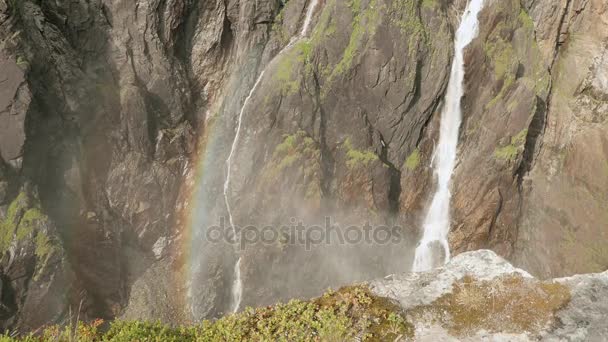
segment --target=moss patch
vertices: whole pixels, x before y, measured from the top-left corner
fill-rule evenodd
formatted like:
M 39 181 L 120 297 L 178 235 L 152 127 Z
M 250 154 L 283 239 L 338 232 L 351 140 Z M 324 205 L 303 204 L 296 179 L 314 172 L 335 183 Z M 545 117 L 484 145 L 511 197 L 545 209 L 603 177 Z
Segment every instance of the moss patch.
M 557 283 L 539 282 L 514 275 L 494 279 L 490 281 L 477 281 L 469 276 L 454 284 L 452 293 L 444 295 L 430 305 L 417 308 L 411 313 L 412 317 L 423 318 L 430 317 L 456 336 L 465 336 L 472 332 L 483 330 L 491 332 L 516 333 L 528 332 L 535 333 L 540 331 L 554 320 L 554 314 L 570 301 L 570 290 L 565 286 Z
M 434 9 L 437 4 L 435 0 L 424 0 L 421 4 L 419 1 L 403 0 L 393 0 L 391 7 L 391 14 L 390 21 L 392 25 L 400 29 L 401 33 L 409 35 L 409 45 L 408 43 L 410 54 L 415 48 L 415 44 L 420 40 L 421 36 L 425 42 L 428 42 L 427 35 L 419 13 L 421 6 L 426 9 Z
M 521 7 L 520 12 L 518 18 L 521 24 L 525 29 L 530 30 L 534 30 L 534 23 L 532 19 L 523 7 L 522 9 Z
M 39 204 L 35 201 L 31 200 L 26 193 L 22 191 L 18 195 L 10 204 L 5 218 L 0 223 L 0 256 L 8 250 L 13 243 L 33 241 L 35 246 L 34 253 L 41 262 L 36 266 L 39 271 L 46 263 L 46 261 L 55 249 L 54 243 L 41 227 L 48 221 L 48 217 L 39 209 Z
M 408 157 L 405 161 L 404 166 L 404 167 L 410 171 L 413 171 L 418 168 L 418 167 L 420 163 L 420 151 L 417 147 Z
M 338 76 L 351 69 L 356 56 L 364 45 L 364 40 L 365 36 L 373 36 L 382 19 L 381 12 L 383 6 L 376 0 L 371 0 L 366 8 L 362 8 L 361 0 L 350 0 L 348 5 L 352 12 L 353 16 L 353 21 L 351 27 L 351 32 L 348 44 L 344 50 L 341 59 L 335 66 L 332 71 L 328 73 L 327 83 L 330 84 Z
M 262 174 L 264 184 L 277 184 L 277 180 L 288 173 L 290 178 L 298 184 L 305 186 L 304 192 L 305 198 L 316 199 L 320 197 L 321 190 L 319 181 L 321 169 L 320 162 L 320 150 L 317 142 L 316 142 L 303 131 L 299 131 L 294 134 L 287 134 L 283 136 L 283 141 L 275 147 L 271 160 L 265 166 Z M 287 169 L 291 172 L 286 173 Z
M 511 142 L 509 145 L 496 149 L 494 153 L 494 157 L 500 160 L 510 161 L 514 161 L 517 157 L 523 150 L 525 143 L 528 130 L 524 129 L 519 133 L 511 138 Z
M 312 50 L 312 46 L 309 40 L 303 39 L 294 45 L 291 49 L 281 56 L 272 79 L 277 83 L 282 94 L 287 96 L 295 94 L 299 89 L 302 81 L 302 77 L 299 73 L 300 67 L 309 62 Z
M 11 203 L 8 208 L 6 216 L 0 223 L 0 254 L 6 252 L 15 238 L 24 238 L 28 235 L 23 230 L 19 231 L 18 229 L 21 219 L 29 204 L 27 196 L 24 192 L 20 192 L 16 198 Z
M 421 5 L 422 8 L 434 9 L 435 8 L 438 6 L 438 1 L 436 0 L 422 0 Z
M 351 142 L 349 137 L 344 142 L 342 146 L 346 151 L 346 163 L 348 168 L 352 170 L 358 168 L 367 167 L 371 163 L 378 160 L 378 156 L 371 151 L 367 151 L 355 149 Z

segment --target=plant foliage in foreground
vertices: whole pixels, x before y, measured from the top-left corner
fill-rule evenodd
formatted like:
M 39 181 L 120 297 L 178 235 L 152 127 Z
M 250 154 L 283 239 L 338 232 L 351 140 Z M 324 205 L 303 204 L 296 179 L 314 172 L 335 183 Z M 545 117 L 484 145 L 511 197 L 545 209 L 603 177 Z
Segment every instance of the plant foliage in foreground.
M 75 328 L 51 326 L 45 329 L 40 337 L 32 335 L 16 338 L 5 336 L 0 338 L 0 342 L 24 341 L 28 342 L 41 341 L 114 341 L 118 342 L 135 341 L 265 341 L 335 341 L 353 340 L 374 341 L 394 340 L 400 337 L 412 337 L 414 328 L 406 322 L 396 306 L 387 299 L 373 296 L 365 286 L 355 286 L 344 288 L 336 292 L 330 291 L 321 297 L 311 301 L 293 300 L 286 304 L 255 309 L 247 308 L 244 312 L 224 317 L 216 321 L 205 321 L 198 325 L 189 326 L 171 327 L 161 323 L 116 321 L 103 333 L 100 328 L 103 321 L 95 321 L 89 324 L 79 323 Z

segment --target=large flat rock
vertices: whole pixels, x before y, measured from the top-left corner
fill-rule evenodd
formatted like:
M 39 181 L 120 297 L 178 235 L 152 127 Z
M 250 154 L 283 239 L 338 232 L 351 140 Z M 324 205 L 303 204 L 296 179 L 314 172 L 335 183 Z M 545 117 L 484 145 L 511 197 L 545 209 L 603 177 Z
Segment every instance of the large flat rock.
M 443 267 L 428 272 L 389 276 L 384 279 L 370 282 L 370 289 L 377 295 L 390 298 L 399 304 L 416 328 L 415 341 L 605 341 L 608 337 L 608 272 L 542 281 L 535 279 L 527 272 L 514 267 L 492 251 L 482 250 L 460 254 Z

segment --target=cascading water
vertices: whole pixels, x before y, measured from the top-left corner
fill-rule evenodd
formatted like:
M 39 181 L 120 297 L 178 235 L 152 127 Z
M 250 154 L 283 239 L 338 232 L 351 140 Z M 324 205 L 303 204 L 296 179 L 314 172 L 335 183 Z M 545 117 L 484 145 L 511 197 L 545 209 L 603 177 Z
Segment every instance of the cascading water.
M 459 132 L 462 119 L 461 106 L 461 101 L 464 91 L 463 83 L 465 74 L 464 63 L 464 50 L 478 34 L 478 15 L 484 4 L 484 0 L 471 0 L 465 10 L 455 37 L 455 53 L 445 101 L 445 107 L 441 115 L 440 136 L 433 160 L 435 172 L 437 179 L 437 188 L 423 225 L 423 236 L 416 250 L 413 268 L 413 272 L 423 272 L 433 268 L 437 257 L 434 253 L 436 247 L 441 246 L 445 253 L 444 262 L 449 261 L 450 257 L 449 245 L 447 239 L 450 228 L 450 182 L 455 166 Z
M 231 169 L 232 159 L 238 145 L 242 124 L 243 115 L 248 104 L 264 76 L 266 69 L 263 69 L 257 79 L 244 102 L 239 114 L 238 119 L 236 132 L 229 155 L 226 161 L 227 167 L 227 174 L 224 186 L 224 198 L 229 218 L 229 222 L 232 228 L 234 237 L 237 237 L 236 227 L 234 224 L 232 213 L 229 201 L 229 194 L 231 175 Z M 232 312 L 237 312 L 241 304 L 243 287 L 240 268 L 242 259 L 240 256 L 234 267 L 234 280 L 232 286 Z M 292 38 L 289 44 L 278 53 L 275 58 L 279 56 L 285 51 L 291 47 L 300 39 L 306 35 L 310 26 L 314 12 L 319 0 L 311 0 L 307 10 L 306 16 L 300 32 L 297 36 Z M 268 65 L 272 65 L 271 61 Z

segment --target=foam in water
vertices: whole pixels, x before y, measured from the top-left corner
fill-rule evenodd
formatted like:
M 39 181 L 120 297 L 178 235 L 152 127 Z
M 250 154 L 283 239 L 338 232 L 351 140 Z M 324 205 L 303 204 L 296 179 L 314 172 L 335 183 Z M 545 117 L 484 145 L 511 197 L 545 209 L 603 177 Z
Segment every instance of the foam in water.
M 437 178 L 437 188 L 423 225 L 423 236 L 416 250 L 413 271 L 420 272 L 429 270 L 435 266 L 436 262 L 441 256 L 436 255 L 437 247 L 441 247 L 444 251 L 444 262 L 449 261 L 450 257 L 449 245 L 447 239 L 450 228 L 450 182 L 456 161 L 459 130 L 462 120 L 461 101 L 464 91 L 463 83 L 465 74 L 464 63 L 464 50 L 478 34 L 478 15 L 484 4 L 484 0 L 471 0 L 464 12 L 455 39 L 455 51 L 448 88 L 445 100 L 445 107 L 441 115 L 440 136 L 433 160 L 435 174 Z
M 244 102 L 238 117 L 237 127 L 235 137 L 233 141 L 229 155 L 226 161 L 227 169 L 227 173 L 223 191 L 225 203 L 230 222 L 234 236 L 237 234 L 229 201 L 229 195 L 231 176 L 232 159 L 239 142 L 243 116 L 247 106 L 264 76 L 266 69 L 263 69 L 257 79 Z M 242 298 L 242 293 L 243 287 L 240 268 L 242 257 L 239 257 L 234 269 L 234 280 L 232 286 L 232 312 L 238 312 Z M 289 44 L 274 57 L 276 58 L 296 43 L 300 39 L 306 35 L 310 26 L 315 9 L 319 0 L 311 0 L 307 10 L 306 16 L 301 30 L 297 37 L 292 38 Z M 267 64 L 272 65 L 272 62 Z

